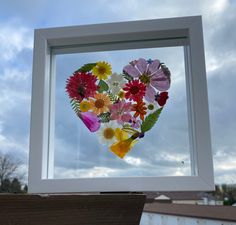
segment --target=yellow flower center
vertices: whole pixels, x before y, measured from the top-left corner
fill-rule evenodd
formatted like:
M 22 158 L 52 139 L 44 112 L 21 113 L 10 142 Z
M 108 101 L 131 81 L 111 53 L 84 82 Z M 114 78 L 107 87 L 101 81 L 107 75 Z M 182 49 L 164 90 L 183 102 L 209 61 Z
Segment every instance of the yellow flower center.
M 80 110 L 83 112 L 85 112 L 91 109 L 91 106 L 89 102 L 85 101 L 84 101 L 80 103 Z
M 105 130 L 104 128 L 103 135 L 106 139 L 112 139 L 114 137 L 115 133 L 113 129 L 111 128 L 106 128 Z
M 105 104 L 104 100 L 102 99 L 97 99 L 94 104 L 95 104 L 95 107 L 98 108 L 103 108 Z
M 118 93 L 119 98 L 121 98 L 121 99 L 125 97 L 125 92 L 121 91 Z
M 150 83 L 150 77 L 146 74 L 145 73 L 141 75 L 140 78 L 140 79 L 143 83 L 148 84 Z

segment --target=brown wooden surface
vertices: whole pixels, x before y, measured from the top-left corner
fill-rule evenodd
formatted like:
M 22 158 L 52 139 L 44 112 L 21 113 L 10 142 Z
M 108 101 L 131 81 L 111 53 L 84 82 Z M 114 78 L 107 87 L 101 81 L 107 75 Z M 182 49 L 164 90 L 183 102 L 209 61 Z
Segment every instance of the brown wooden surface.
M 137 194 L 99 194 L 97 195 L 52 195 L 48 196 L 28 195 L 0 195 L 0 225 L 96 225 L 104 225 L 108 224 L 115 225 L 137 225 L 139 224 L 145 200 L 145 195 Z
M 163 214 L 173 215 L 178 216 L 190 217 L 201 218 L 217 220 L 236 221 L 236 207 L 230 206 L 221 206 L 199 205 L 180 204 L 160 203 L 152 203 L 150 204 L 146 204 L 144 208 L 144 212 Z

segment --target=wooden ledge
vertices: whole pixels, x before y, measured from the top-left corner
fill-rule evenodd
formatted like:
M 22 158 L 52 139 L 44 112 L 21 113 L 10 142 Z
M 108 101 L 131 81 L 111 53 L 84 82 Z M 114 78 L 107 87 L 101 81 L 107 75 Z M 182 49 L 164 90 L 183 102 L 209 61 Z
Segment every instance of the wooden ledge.
M 105 225 L 109 224 L 114 225 L 138 225 L 140 221 L 142 212 L 146 197 L 141 194 L 90 194 L 88 195 L 42 195 L 44 196 L 36 195 L 0 195 L 0 225 L 63 225 Z

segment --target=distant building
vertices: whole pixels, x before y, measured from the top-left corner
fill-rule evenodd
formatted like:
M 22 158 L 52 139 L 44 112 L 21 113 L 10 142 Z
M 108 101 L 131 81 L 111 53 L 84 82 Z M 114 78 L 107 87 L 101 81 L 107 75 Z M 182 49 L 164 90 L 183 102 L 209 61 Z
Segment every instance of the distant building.
M 220 201 L 216 200 L 214 196 L 209 193 L 203 192 L 191 191 L 187 191 L 189 192 L 166 192 L 146 193 L 147 195 L 147 202 L 153 202 L 166 203 L 185 204 L 204 205 L 223 205 L 223 201 Z
M 162 194 L 154 198 L 155 203 L 156 202 L 171 203 L 172 201 L 173 200 L 169 197 L 165 195 Z

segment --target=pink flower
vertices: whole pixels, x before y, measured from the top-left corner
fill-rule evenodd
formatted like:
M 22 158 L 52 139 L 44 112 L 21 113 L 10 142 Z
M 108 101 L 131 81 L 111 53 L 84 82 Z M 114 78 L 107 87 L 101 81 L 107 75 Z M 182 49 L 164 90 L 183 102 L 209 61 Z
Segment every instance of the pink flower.
M 79 115 L 79 117 L 90 131 L 92 132 L 96 132 L 100 127 L 100 123 L 98 118 L 95 113 L 89 112 L 81 112 Z
M 146 86 L 146 91 L 145 98 L 148 102 L 152 102 L 155 100 L 155 96 L 156 92 L 154 88 L 154 86 L 157 90 L 161 91 L 165 91 L 169 89 L 170 85 L 170 77 L 167 76 L 160 65 L 160 61 L 159 60 L 149 61 L 144 60 L 146 59 L 140 58 L 139 60 L 131 62 L 131 63 L 123 68 L 124 72 L 128 73 L 131 76 L 135 78 L 139 78 Z
M 117 121 L 119 124 L 123 124 L 125 122 L 129 122 L 132 117 L 130 113 L 132 106 L 131 102 L 128 102 L 128 103 L 124 100 L 120 101 L 119 101 L 111 106 L 110 107 L 111 117 L 110 115 L 111 120 L 117 120 Z

